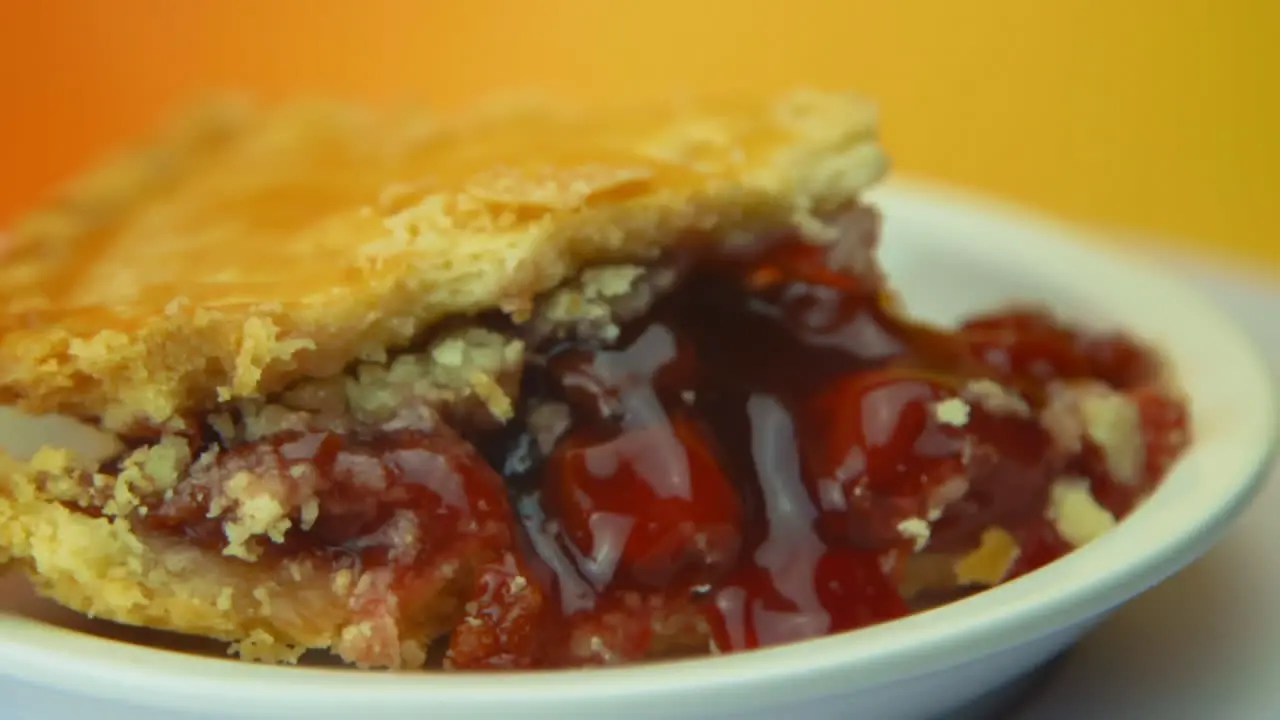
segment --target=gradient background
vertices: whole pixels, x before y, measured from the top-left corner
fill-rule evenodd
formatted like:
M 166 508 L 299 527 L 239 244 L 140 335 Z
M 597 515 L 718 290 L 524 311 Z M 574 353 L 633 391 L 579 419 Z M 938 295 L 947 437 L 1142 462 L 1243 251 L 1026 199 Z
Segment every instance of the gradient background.
M 0 0 L 0 83 L 7 97 L 0 109 L 0 224 L 43 197 L 62 179 L 107 149 L 145 131 L 178 105 L 216 90 L 250 90 L 269 98 L 298 94 L 327 95 L 385 102 L 412 97 L 451 107 L 507 89 L 540 88 L 573 100 L 614 103 L 701 89 L 759 91 L 802 85 L 863 90 L 882 104 L 887 142 L 899 172 L 978 188 L 1075 219 L 1169 237 L 1175 243 L 1222 252 L 1280 272 L 1280 213 L 1270 202 L 1280 196 L 1280 2 L 1269 0 L 782 0 L 436 0 L 369 2 L 354 0 Z

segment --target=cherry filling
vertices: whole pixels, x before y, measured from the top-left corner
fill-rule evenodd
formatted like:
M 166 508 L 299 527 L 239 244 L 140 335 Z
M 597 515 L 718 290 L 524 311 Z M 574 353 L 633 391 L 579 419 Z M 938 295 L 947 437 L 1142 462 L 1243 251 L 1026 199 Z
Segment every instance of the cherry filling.
M 736 561 L 742 538 L 742 513 L 739 498 L 708 442 L 709 436 L 687 417 L 674 416 L 667 423 L 626 431 L 599 433 L 587 430 L 566 438 L 549 460 L 542 500 L 549 516 L 560 518 L 562 531 L 578 561 L 577 565 L 596 589 L 625 585 L 660 589 L 675 583 L 692 584 L 716 581 Z
M 1054 477 L 1055 459 L 1049 435 L 1032 416 L 1001 414 L 963 400 L 964 379 L 912 370 L 888 369 L 845 376 L 810 402 L 801 445 L 810 459 L 805 475 L 811 494 L 821 511 L 819 526 L 835 541 L 870 550 L 886 550 L 903 545 L 903 523 L 932 522 L 929 537 L 916 537 L 918 547 L 946 551 L 964 550 L 984 528 L 1016 520 L 1043 507 L 1044 492 Z M 953 484 L 963 484 L 964 494 L 956 498 L 945 497 Z M 959 417 L 947 417 L 947 407 L 954 407 Z
M 1051 520 L 1050 491 L 1062 477 L 1083 478 L 1100 504 L 1119 518 L 1132 509 L 1167 469 L 1188 441 L 1185 407 L 1158 386 L 1157 361 L 1148 350 L 1123 336 L 1077 331 L 1040 312 L 1022 311 L 978 317 L 951 333 L 909 322 L 890 307 L 879 276 L 845 256 L 849 246 L 819 247 L 792 237 L 771 237 L 664 258 L 682 278 L 639 317 L 627 320 L 609 337 L 531 338 L 516 415 L 504 428 L 454 435 L 447 430 L 289 433 L 226 450 L 207 468 L 219 482 L 189 482 L 146 515 L 146 525 L 226 550 L 226 518 L 245 506 L 212 492 L 239 470 L 254 469 L 285 484 L 268 492 L 291 507 L 279 536 L 259 548 L 265 556 L 321 555 L 365 567 L 392 567 L 396 586 L 424 597 L 434 568 L 461 560 L 469 569 L 453 616 L 446 663 L 455 668 L 553 667 L 746 649 L 850 630 L 903 616 L 922 603 L 906 586 L 904 557 L 956 559 L 978 549 L 994 528 L 1014 539 L 1019 549 L 1006 576 L 1029 572 L 1073 549 Z M 1055 392 L 1088 380 L 1136 406 L 1140 447 L 1136 477 L 1115 478 L 1106 441 L 1081 430 L 1065 436 L 1046 420 Z M 978 589 L 960 579 L 939 590 L 949 597 Z
M 1064 447 L 1039 419 L 1053 381 L 1096 380 L 1132 395 L 1141 408 L 1148 457 L 1139 492 L 1149 490 L 1185 440 L 1185 419 L 1177 402 L 1155 388 L 1157 362 L 1146 349 L 1120 336 L 1085 334 L 1032 311 L 979 317 L 953 334 L 911 323 L 889 309 L 878 277 L 835 269 L 825 249 L 790 238 L 677 259 L 684 280 L 609 343 L 569 342 L 541 348 L 546 362 L 526 369 L 522 418 L 549 406 L 565 407 L 570 418 L 548 444 L 544 429 L 517 423 L 484 445 L 498 467 L 519 468 L 515 491 L 539 563 L 551 569 L 546 580 L 548 638 L 542 645 L 546 665 L 651 658 L 661 638 L 653 614 L 699 617 L 675 632 L 682 639 L 705 637 L 720 652 L 751 648 L 863 627 L 908 614 L 895 559 L 915 552 L 963 554 L 979 546 L 984 530 L 1002 527 L 1021 547 L 1009 575 L 1030 571 L 1072 550 L 1047 517 L 1050 487 L 1063 473 L 1078 472 L 1100 487 L 1119 486 L 1104 466 L 1080 460 L 1102 451 L 1085 437 L 1078 448 Z M 599 626 L 604 615 L 633 628 L 625 640 L 607 632 L 596 638 L 608 652 L 583 655 L 565 644 L 584 628 Z M 1133 506 L 1128 502 L 1107 506 L 1122 515 Z

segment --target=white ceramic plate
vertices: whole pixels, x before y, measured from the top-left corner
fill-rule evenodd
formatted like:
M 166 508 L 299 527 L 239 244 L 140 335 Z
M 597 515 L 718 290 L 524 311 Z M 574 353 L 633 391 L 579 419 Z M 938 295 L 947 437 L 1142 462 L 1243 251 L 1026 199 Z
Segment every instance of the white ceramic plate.
M 1237 523 L 1213 550 L 1185 571 L 1124 607 L 1068 654 L 1019 705 L 1018 712 L 1007 720 L 1077 720 L 1081 718 L 1160 718 L 1164 720 L 1200 720 L 1217 717 L 1233 720 L 1273 720 L 1280 717 L 1280 683 L 1275 682 L 1280 656 L 1280 564 L 1275 560 L 1276 518 L 1280 516 L 1280 464 L 1273 464 L 1266 486 Z M 1275 372 L 1280 363 L 1280 283 L 1249 275 L 1245 268 L 1220 268 L 1199 258 L 1163 257 L 1159 258 L 1213 298 L 1256 339 Z
M 1041 571 L 972 599 L 890 624 L 832 638 L 709 660 L 599 671 L 489 676 L 363 674 L 338 670 L 269 668 L 139 647 L 67 630 L 40 620 L 61 618 L 42 605 L 0 599 L 0 672 L 15 681 L 48 689 L 45 715 L 80 712 L 89 700 L 100 714 L 111 703 L 135 703 L 129 717 L 339 718 L 366 714 L 380 718 L 548 716 L 560 717 L 860 717 L 880 719 L 937 717 L 1025 674 L 1065 648 L 1115 608 L 1194 560 L 1216 540 L 1256 491 L 1275 436 L 1273 397 L 1266 366 L 1234 323 L 1186 287 L 1134 263 L 1079 243 L 1079 235 L 1056 224 L 1002 207 L 916 189 L 890 189 L 875 198 L 888 217 L 883 255 L 889 273 L 917 315 L 943 322 L 1013 300 L 1039 299 L 1072 316 L 1104 321 L 1148 338 L 1165 350 L 1191 398 L 1197 442 L 1149 502 L 1109 535 Z M 0 437 L 15 438 L 16 428 L 0 428 Z

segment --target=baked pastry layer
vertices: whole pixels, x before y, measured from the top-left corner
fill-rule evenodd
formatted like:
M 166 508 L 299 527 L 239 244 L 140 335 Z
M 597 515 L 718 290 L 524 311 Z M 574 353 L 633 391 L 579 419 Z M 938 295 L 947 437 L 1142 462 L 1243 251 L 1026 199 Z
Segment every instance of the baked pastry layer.
M 805 92 L 766 101 L 711 101 L 588 115 L 533 106 L 442 118 L 412 113 L 371 113 L 346 107 L 301 105 L 269 110 L 221 106 L 170 127 L 154 145 L 125 155 L 69 186 L 57 202 L 21 222 L 0 266 L 0 399 L 37 413 L 57 412 L 93 419 L 110 429 L 158 426 L 221 402 L 273 393 L 301 378 L 331 376 L 357 360 L 378 361 L 440 319 L 497 307 L 519 317 L 537 294 L 563 282 L 586 264 L 647 258 L 662 246 L 726 228 L 749 232 L 794 225 L 817 237 L 825 232 L 817 217 L 852 200 L 886 170 L 872 107 L 855 97 Z

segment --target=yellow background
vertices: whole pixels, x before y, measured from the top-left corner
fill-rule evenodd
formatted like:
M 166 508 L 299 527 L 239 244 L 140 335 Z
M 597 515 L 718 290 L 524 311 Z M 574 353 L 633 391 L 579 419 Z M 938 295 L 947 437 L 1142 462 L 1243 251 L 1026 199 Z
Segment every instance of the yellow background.
M 1280 188 L 1280 2 L 1268 0 L 782 0 L 439 0 L 367 2 L 356 0 L 44 0 L 0 2 L 0 223 L 44 196 L 55 183 L 105 149 L 145 130 L 176 105 L 216 89 L 250 89 L 268 97 L 302 93 L 390 101 L 413 96 L 450 107 L 504 89 L 538 87 L 577 101 L 615 102 L 699 89 L 762 91 L 802 84 L 862 90 L 880 100 L 886 139 L 899 171 L 969 185 L 1080 220 L 1158 233 L 1204 248 L 1219 248 L 1280 270 L 1280 211 L 1271 208 Z

